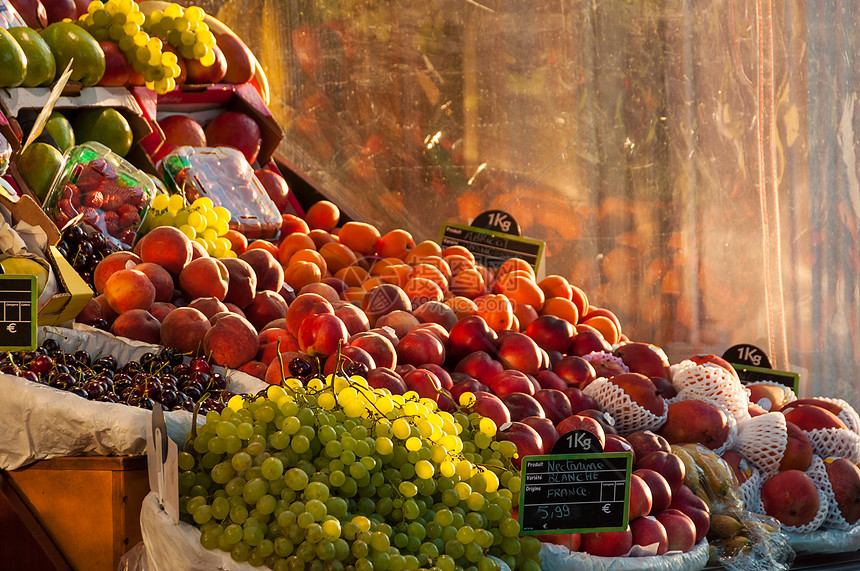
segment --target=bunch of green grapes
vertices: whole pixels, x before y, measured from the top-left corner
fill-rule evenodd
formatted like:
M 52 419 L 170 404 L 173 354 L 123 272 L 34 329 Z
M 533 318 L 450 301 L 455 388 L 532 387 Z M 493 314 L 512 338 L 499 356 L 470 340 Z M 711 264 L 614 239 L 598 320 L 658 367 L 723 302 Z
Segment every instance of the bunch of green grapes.
M 212 65 L 215 61 L 215 55 L 213 50 L 216 45 L 216 38 L 204 21 L 206 14 L 202 9 L 196 6 L 185 8 L 176 3 L 172 3 L 163 10 L 154 11 L 147 16 L 142 28 L 151 35 L 165 38 L 167 42 L 179 51 L 183 58 L 200 60 L 201 64 L 205 66 Z
M 337 374 L 303 381 L 291 378 L 267 390 L 266 396 L 232 398 L 223 412 L 208 412 L 205 425 L 193 432 L 179 457 L 180 507 L 183 520 L 199 527 L 203 547 L 227 551 L 234 560 L 279 571 L 305 569 L 387 570 L 498 571 L 502 561 L 512 569 L 540 570 L 540 540 L 521 536 L 519 522 L 511 513 L 518 501 L 519 478 L 510 461 L 517 449 L 513 443 L 493 440 L 496 428 L 493 422 L 463 409 L 452 414 L 438 409 L 435 402 L 409 391 L 404 396 L 369 387 L 363 377 Z
M 172 226 L 177 228 L 194 241 L 198 242 L 210 256 L 218 258 L 229 257 L 236 257 L 236 253 L 231 249 L 231 241 L 223 236 L 228 232 L 232 215 L 228 209 L 222 206 L 214 206 L 212 200 L 207 197 L 196 198 L 189 206 L 181 194 L 157 194 L 151 202 L 149 214 L 146 219 L 146 232 L 158 226 Z
M 80 16 L 78 23 L 99 41 L 111 40 L 116 42 L 136 71 L 142 74 L 147 87 L 159 93 L 167 93 L 175 88 L 175 79 L 181 72 L 176 54 L 170 52 L 164 53 L 162 40 L 154 35 L 147 33 L 144 28 L 146 17 L 140 10 L 138 4 L 133 0 L 93 0 L 88 6 L 87 13 Z

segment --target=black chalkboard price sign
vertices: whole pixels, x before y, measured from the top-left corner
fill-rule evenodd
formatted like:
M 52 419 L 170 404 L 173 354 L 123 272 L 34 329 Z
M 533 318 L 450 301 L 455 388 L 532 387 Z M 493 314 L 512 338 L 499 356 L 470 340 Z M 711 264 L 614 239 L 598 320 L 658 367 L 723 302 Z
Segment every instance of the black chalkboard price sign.
M 538 275 L 545 251 L 545 243 L 542 241 L 478 227 L 447 223 L 443 227 L 440 243 L 443 248 L 454 245 L 460 245 L 471 251 L 477 262 L 489 268 L 496 268 L 509 258 L 516 257 L 521 258 L 530 263 Z
M 631 453 L 607 453 L 603 454 L 567 454 L 524 457 L 522 461 L 521 486 L 519 517 L 522 535 L 535 535 L 569 533 L 625 531 L 628 525 L 629 492 L 632 457 Z
M 31 275 L 0 275 L 0 350 L 14 351 L 35 349 L 37 342 L 37 312 L 36 277 Z

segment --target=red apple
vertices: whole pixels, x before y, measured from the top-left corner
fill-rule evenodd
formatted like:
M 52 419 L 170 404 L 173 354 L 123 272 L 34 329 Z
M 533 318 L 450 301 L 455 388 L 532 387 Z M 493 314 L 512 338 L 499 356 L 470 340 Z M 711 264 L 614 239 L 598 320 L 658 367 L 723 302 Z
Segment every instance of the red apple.
M 726 450 L 719 456 L 727 463 L 734 473 L 738 483 L 740 485 L 747 481 L 753 475 L 753 469 L 749 462 L 738 452 L 734 450 Z
M 479 351 L 492 354 L 496 350 L 497 340 L 497 334 L 481 316 L 471 315 L 461 319 L 449 330 L 449 347 L 452 355 L 460 357 Z
M 514 392 L 501 397 L 502 401 L 510 412 L 512 421 L 520 421 L 524 418 L 530 416 L 545 417 L 545 414 L 539 402 L 531 396 L 527 394 L 519 392 Z
M 668 508 L 672 500 L 672 493 L 671 488 L 667 480 L 659 473 L 649 469 L 641 468 L 643 469 L 637 469 L 633 472 L 645 481 L 651 491 L 652 499 L 652 509 L 650 514 L 654 515 Z
M 459 396 L 465 392 L 470 392 L 474 393 L 481 392 L 489 392 L 489 388 L 475 379 L 470 377 L 470 378 L 463 380 L 454 383 L 449 392 L 455 403 L 459 403 Z
M 661 522 L 652 516 L 645 516 L 630 520 L 630 527 L 632 535 L 633 544 L 645 547 L 656 545 L 656 551 L 653 552 L 654 555 L 664 555 L 668 549 L 668 540 L 667 531 Z
M 177 146 L 206 147 L 207 142 L 203 127 L 198 122 L 188 115 L 182 114 L 174 114 L 159 119 L 158 123 L 164 134 L 166 142 Z
M 554 372 L 572 387 L 583 388 L 596 378 L 596 372 L 592 364 L 580 356 L 568 355 L 557 362 L 553 368 Z
M 538 416 L 528 416 L 519 421 L 530 426 L 536 430 L 541 436 L 543 447 L 542 454 L 550 454 L 553 446 L 560 436 L 553 422 L 547 418 Z
M 512 459 L 512 462 L 518 470 L 521 466 L 522 459 L 527 456 L 532 456 L 541 455 L 543 450 L 543 444 L 539 433 L 529 425 L 519 422 L 510 422 L 500 426 L 495 438 L 498 441 L 502 441 L 507 440 L 515 443 L 517 447 L 517 456 Z
M 577 332 L 571 339 L 571 343 L 566 351 L 568 355 L 582 356 L 597 351 L 609 352 L 612 350 L 611 346 L 597 331 L 589 329 L 585 329 Z
M 396 345 L 397 358 L 399 363 L 409 364 L 420 366 L 427 363 L 431 363 L 441 365 L 445 359 L 445 347 L 438 337 L 430 332 L 416 329 L 404 336 Z
M 453 380 L 449 373 L 446 369 L 439 365 L 431 363 L 425 363 L 422 367 L 427 369 L 434 373 L 439 380 L 442 389 L 449 390 L 453 387 Z
M 542 369 L 535 374 L 534 377 L 542 389 L 554 389 L 562 391 L 566 390 L 568 388 L 568 384 L 564 380 L 551 370 L 547 369 Z

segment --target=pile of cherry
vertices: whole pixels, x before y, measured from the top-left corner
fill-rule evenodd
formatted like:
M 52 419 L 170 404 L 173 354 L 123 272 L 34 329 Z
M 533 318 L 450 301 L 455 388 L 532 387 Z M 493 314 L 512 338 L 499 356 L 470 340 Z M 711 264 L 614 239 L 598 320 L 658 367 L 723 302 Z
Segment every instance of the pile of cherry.
M 7 352 L 0 354 L 0 373 L 17 376 L 75 394 L 89 400 L 123 404 L 151 410 L 157 402 L 166 410 L 183 410 L 192 411 L 199 401 L 201 413 L 222 410 L 233 393 L 227 390 L 228 381 L 224 375 L 212 369 L 210 362 L 204 358 L 194 358 L 186 363 L 183 355 L 175 349 L 165 348 L 156 353 L 148 352 L 139 358 L 120 365 L 114 356 L 92 356 L 85 350 L 65 352 L 54 339 L 49 338 L 33 351 Z

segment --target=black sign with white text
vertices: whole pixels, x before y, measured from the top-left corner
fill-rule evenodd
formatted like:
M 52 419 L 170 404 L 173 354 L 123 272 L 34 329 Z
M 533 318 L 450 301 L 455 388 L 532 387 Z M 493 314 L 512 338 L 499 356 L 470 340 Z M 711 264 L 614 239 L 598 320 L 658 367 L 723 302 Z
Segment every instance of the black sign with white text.
M 31 350 L 35 348 L 37 343 L 37 312 L 36 277 L 31 275 L 0 275 L 0 350 L 10 351 Z
M 476 227 L 447 223 L 443 228 L 440 244 L 443 248 L 454 245 L 459 245 L 464 247 L 472 253 L 478 263 L 492 269 L 498 267 L 506 260 L 513 257 L 522 258 L 532 266 L 537 274 L 544 255 L 545 243 L 537 240 Z

